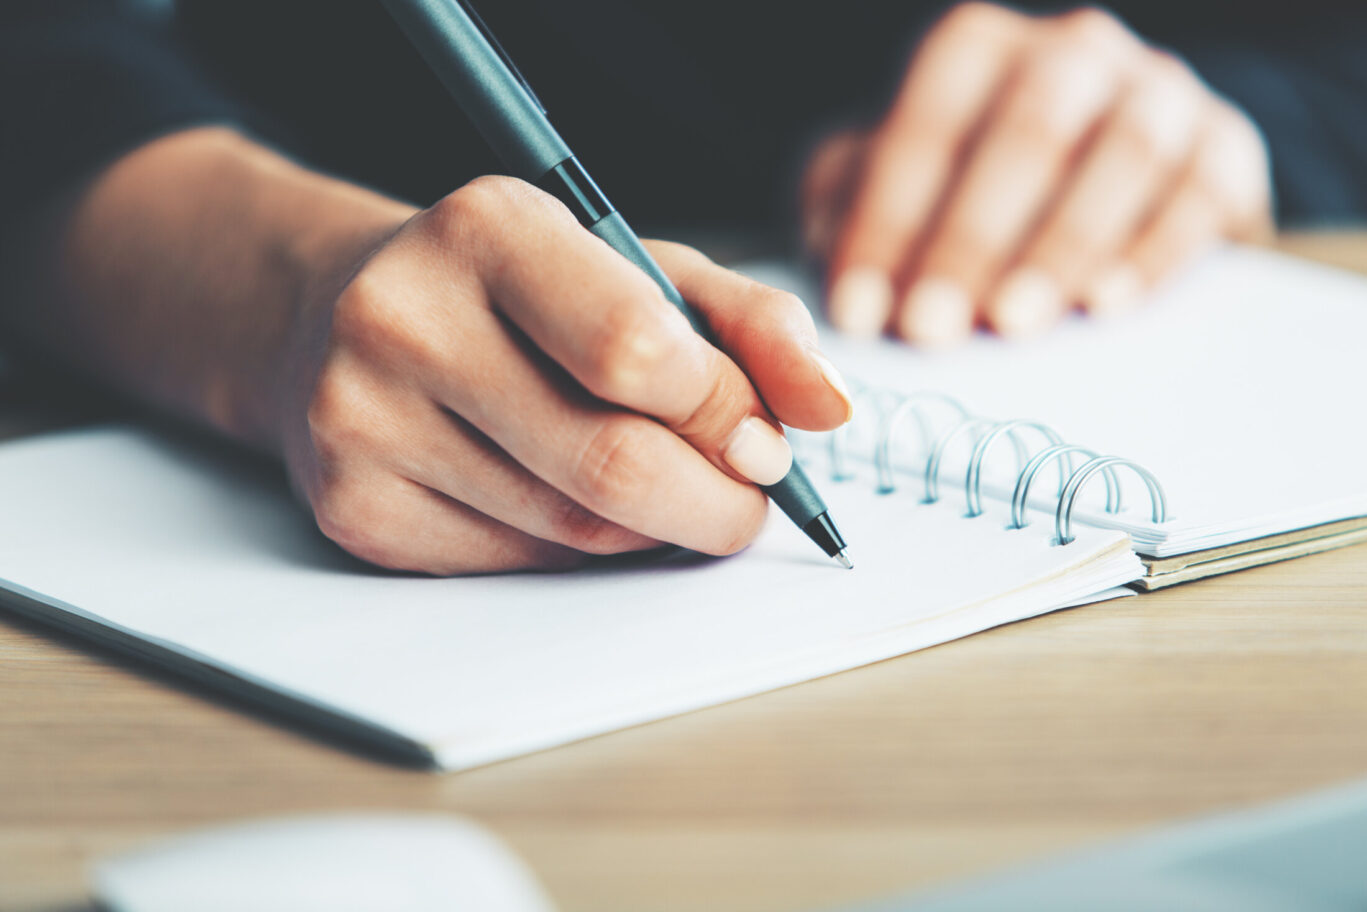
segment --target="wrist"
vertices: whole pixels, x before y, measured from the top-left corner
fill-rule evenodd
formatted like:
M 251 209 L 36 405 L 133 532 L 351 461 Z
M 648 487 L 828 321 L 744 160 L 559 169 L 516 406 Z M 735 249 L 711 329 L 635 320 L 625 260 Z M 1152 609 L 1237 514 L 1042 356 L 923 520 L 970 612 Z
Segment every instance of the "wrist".
M 359 267 L 392 237 L 416 209 L 373 192 L 287 163 L 293 173 L 270 182 L 272 215 L 262 222 L 271 228 L 263 237 L 261 259 L 279 273 L 273 284 L 282 293 L 275 313 L 261 314 L 271 326 L 262 326 L 260 350 L 230 360 L 236 376 L 231 416 L 227 416 L 224 429 L 237 438 L 278 454 L 284 451 L 287 425 L 298 418 L 298 403 L 306 398 L 321 360 L 332 304 Z
M 314 173 L 227 128 L 205 127 L 168 134 L 126 153 L 52 208 L 33 259 L 32 292 L 19 297 L 4 311 L 4 328 L 33 351 L 137 399 L 201 423 L 258 448 L 280 452 L 282 411 L 299 327 L 310 300 L 325 300 L 328 283 L 339 286 L 367 253 L 412 214 L 412 208 L 363 189 Z

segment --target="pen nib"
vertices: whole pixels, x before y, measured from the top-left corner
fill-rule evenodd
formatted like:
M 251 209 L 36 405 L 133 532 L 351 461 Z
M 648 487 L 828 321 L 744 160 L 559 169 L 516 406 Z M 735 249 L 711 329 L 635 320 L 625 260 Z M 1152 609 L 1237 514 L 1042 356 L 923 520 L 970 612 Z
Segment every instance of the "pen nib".
M 852 562 L 848 556 L 848 549 L 843 549 L 834 556 L 834 558 L 840 565 L 846 569 L 852 569 L 853 565 Z

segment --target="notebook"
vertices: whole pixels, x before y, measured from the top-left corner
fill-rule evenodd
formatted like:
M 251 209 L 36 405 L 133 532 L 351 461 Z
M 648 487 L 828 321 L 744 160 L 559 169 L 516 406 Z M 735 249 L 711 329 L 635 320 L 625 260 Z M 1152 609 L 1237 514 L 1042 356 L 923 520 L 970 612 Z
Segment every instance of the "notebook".
M 1008 532 L 999 514 L 967 522 L 956 507 L 878 495 L 873 485 L 853 480 L 827 491 L 828 502 L 854 544 L 855 570 L 837 567 L 775 510 L 755 546 L 735 558 L 717 559 L 681 552 L 662 559 L 615 560 L 578 572 L 435 579 L 374 572 L 348 558 L 319 535 L 274 468 L 207 445 L 135 428 L 99 428 L 10 443 L 0 450 L 0 588 L 9 607 L 226 689 L 447 769 L 465 768 L 848 669 L 1055 609 L 1129 593 L 1117 588 L 1143 574 L 1123 532 L 1089 529 L 1066 547 L 1054 547 L 1044 526 Z
M 1140 587 L 1152 588 L 1367 540 L 1367 475 L 1362 470 L 1367 441 L 1367 358 L 1367 278 L 1262 250 L 1229 246 L 1187 271 L 1145 307 L 1126 317 L 1105 321 L 1075 317 L 1051 334 L 1018 344 L 981 334 L 960 350 L 929 354 L 892 341 L 861 342 L 824 332 L 823 345 L 832 359 L 863 386 L 855 425 L 839 441 L 851 462 L 874 462 L 881 436 L 890 433 L 898 483 L 924 494 L 926 465 L 936 442 L 966 418 L 925 394 L 950 394 L 978 423 L 955 438 L 943 456 L 939 484 L 961 500 L 973 444 L 1002 420 L 1024 418 L 1054 430 L 1060 439 L 1100 454 L 1129 458 L 1152 473 L 1166 499 L 1167 521 L 1154 523 L 1145 486 L 1125 467 L 1115 467 L 1115 482 L 1135 489 L 1130 511 L 1108 515 L 1097 493 L 1105 478 L 1093 477 L 1070 515 L 1075 521 L 1128 532 L 1148 569 Z M 983 498 L 1009 504 L 1022 469 L 1009 444 L 997 443 L 982 462 Z M 800 272 L 773 264 L 749 264 L 744 271 L 814 299 L 814 287 Z M 1035 507 L 1051 511 L 1057 504 L 1056 464 L 1048 465 L 1030 488 Z M 1037 453 L 1049 441 L 1039 429 L 1024 426 L 1015 432 L 1026 452 Z M 918 393 L 923 403 L 913 414 L 901 403 Z M 1088 456 L 1076 451 L 1072 468 L 1080 469 Z
M 290 496 L 278 469 L 224 449 L 147 428 L 107 427 L 51 435 L 0 446 L 0 590 L 10 608 L 445 769 L 466 768 L 855 667 L 1056 609 L 1131 594 L 1127 588 L 1342 543 L 1363 531 L 1367 483 L 1360 471 L 1362 368 L 1356 347 L 1367 334 L 1367 282 L 1258 251 L 1230 249 L 1200 265 L 1133 317 L 1108 323 L 1076 321 L 1040 341 L 1014 346 L 984 337 L 960 352 L 928 356 L 895 344 L 825 339 L 826 351 L 862 384 L 856 422 L 831 437 L 795 435 L 795 443 L 851 544 L 855 570 L 838 569 L 777 513 L 749 551 L 723 560 L 688 554 L 606 561 L 581 572 L 437 580 L 368 571 L 325 541 Z M 1041 466 L 1017 510 L 1009 502 L 1022 477 L 1054 438 L 1087 447 Z M 1094 453 L 1130 456 L 1075 485 Z M 1120 512 L 1107 513 L 1107 470 L 1122 497 Z M 759 275 L 791 284 L 797 276 L 754 266 Z M 1129 476 L 1143 469 L 1154 488 Z

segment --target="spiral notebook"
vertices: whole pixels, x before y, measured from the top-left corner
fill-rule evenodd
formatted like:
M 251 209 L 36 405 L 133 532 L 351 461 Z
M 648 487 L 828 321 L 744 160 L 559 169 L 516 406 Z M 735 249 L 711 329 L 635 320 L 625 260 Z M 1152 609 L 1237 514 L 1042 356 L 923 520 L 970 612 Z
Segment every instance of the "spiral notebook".
M 1081 472 L 1094 455 L 1126 459 L 1090 476 L 1069 518 L 1079 523 L 1126 531 L 1148 568 L 1142 589 L 1163 586 L 1367 540 L 1367 475 L 1362 469 L 1367 443 L 1367 373 L 1362 340 L 1367 337 L 1367 278 L 1258 249 L 1228 247 L 1184 274 L 1147 306 L 1124 318 L 1103 321 L 1075 318 L 1053 333 L 1019 344 L 981 335 L 959 351 L 928 354 L 891 341 L 857 342 L 827 332 L 823 342 L 830 357 L 862 386 L 855 425 L 842 440 L 850 461 L 875 462 L 880 436 L 892 435 L 895 484 L 926 492 L 925 465 L 937 446 L 944 446 L 939 484 L 959 499 L 982 440 L 1011 420 L 1016 424 L 992 440 L 979 468 L 983 499 L 1010 504 L 1027 458 L 1060 440 L 1079 448 L 1045 465 L 1030 487 L 1032 504 L 1047 511 L 1056 507 L 1058 463 Z M 815 294 L 811 283 L 790 268 L 754 263 L 745 271 L 808 296 Z M 1110 514 L 1098 488 L 1107 482 L 1124 486 L 1129 509 Z M 1149 479 L 1166 499 L 1161 517 L 1153 512 L 1148 490 Z M 963 407 L 946 406 L 945 395 Z
M 13 609 L 234 693 L 447 769 L 465 768 L 829 674 L 1056 609 L 1132 594 L 1124 585 L 1154 580 L 1130 545 L 1155 562 L 1230 549 L 1280 535 L 1295 548 L 1354 534 L 1367 507 L 1358 345 L 1367 335 L 1367 282 L 1253 251 L 1228 251 L 1194 271 L 1147 310 L 1121 322 L 1070 325 L 1040 342 L 1014 348 L 983 339 L 963 352 L 931 358 L 895 345 L 827 339 L 827 352 L 862 382 L 859 417 L 844 433 L 795 441 L 851 543 L 856 568 L 840 570 L 776 514 L 751 550 L 725 560 L 680 553 L 664 559 L 609 561 L 582 572 L 440 580 L 378 573 L 361 568 L 323 539 L 291 498 L 277 469 L 217 447 L 144 428 L 101 428 L 17 441 L 0 449 L 0 600 Z

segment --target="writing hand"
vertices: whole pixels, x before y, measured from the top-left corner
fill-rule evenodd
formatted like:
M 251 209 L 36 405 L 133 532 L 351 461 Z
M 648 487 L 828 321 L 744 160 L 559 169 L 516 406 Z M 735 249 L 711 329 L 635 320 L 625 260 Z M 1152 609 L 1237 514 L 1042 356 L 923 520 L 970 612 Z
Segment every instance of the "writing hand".
M 309 306 L 290 359 L 300 365 L 293 406 L 285 415 L 285 452 L 290 471 L 325 533 L 351 552 L 376 564 L 441 574 L 566 566 L 589 554 L 624 552 L 670 543 L 718 555 L 739 550 L 758 533 L 768 504 L 756 484 L 774 483 L 786 472 L 792 456 L 775 424 L 826 430 L 848 419 L 849 400 L 838 377 L 816 350 L 812 319 L 797 299 L 723 269 L 692 249 L 656 241 L 648 246 L 684 296 L 705 314 L 721 349 L 706 343 L 644 274 L 579 225 L 560 202 L 525 183 L 508 178 L 481 178 L 409 220 L 350 276 L 339 296 L 325 296 Z
M 1031 17 L 988 3 L 968 3 L 952 9 L 923 39 L 891 108 L 872 132 L 840 135 L 818 150 L 807 171 L 804 192 L 808 235 L 814 247 L 830 255 L 830 319 L 849 332 L 872 334 L 887 329 L 907 340 L 933 345 L 953 344 L 981 323 L 1005 335 L 1028 335 L 1048 327 L 1074 304 L 1096 312 L 1124 310 L 1164 275 L 1219 237 L 1248 238 L 1270 230 L 1270 190 L 1265 148 L 1255 127 L 1242 113 L 1210 91 L 1179 59 L 1145 44 L 1110 15 L 1091 8 L 1049 17 Z

